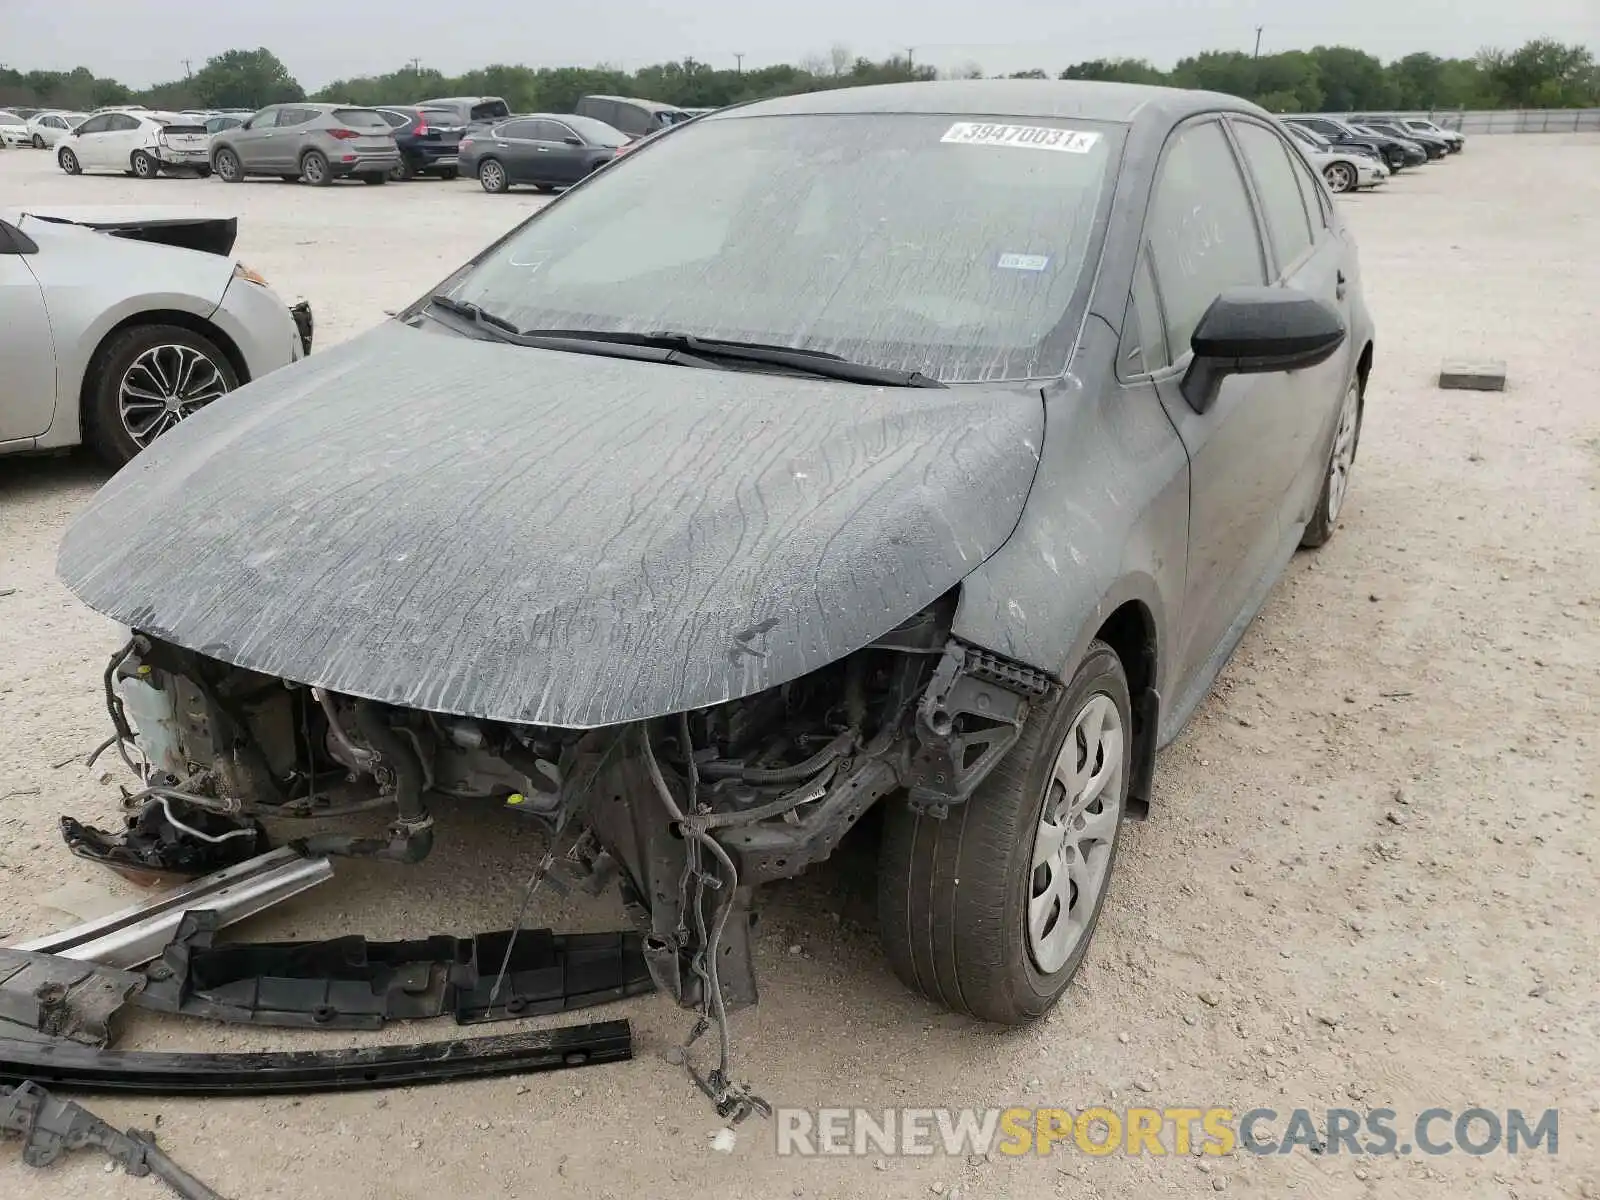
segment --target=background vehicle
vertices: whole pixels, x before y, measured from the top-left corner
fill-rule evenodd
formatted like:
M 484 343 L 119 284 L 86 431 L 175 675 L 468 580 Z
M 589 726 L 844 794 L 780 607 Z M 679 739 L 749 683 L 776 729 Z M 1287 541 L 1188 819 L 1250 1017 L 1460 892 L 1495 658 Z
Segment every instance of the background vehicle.
M 1388 179 L 1389 173 L 1375 151 L 1367 147 L 1346 146 L 1336 148 L 1318 134 L 1300 125 L 1285 122 L 1282 127 L 1300 144 L 1301 151 L 1322 175 L 1330 190 L 1339 193 L 1378 186 Z
M 342 105 L 302 103 L 268 106 L 234 129 L 224 129 L 210 138 L 209 151 L 212 167 L 224 182 L 238 183 L 248 176 L 274 175 L 291 182 L 303 178 L 312 185 L 326 186 L 343 177 L 357 177 L 367 184 L 382 185 L 401 159 L 390 124 L 374 109 Z
M 643 137 L 674 124 L 691 119 L 692 115 L 677 107 L 650 100 L 602 95 L 589 95 L 579 98 L 574 112 L 604 123 L 634 138 Z
M 239 127 L 247 119 L 247 115 L 229 114 L 216 114 L 205 118 L 204 125 L 208 135 L 213 135 L 222 131 Z
M 151 180 L 163 173 L 180 168 L 201 175 L 209 175 L 208 138 L 203 124 L 171 114 L 143 111 L 105 111 L 89 116 L 61 139 L 56 150 L 58 165 L 70 176 L 86 171 L 118 171 Z
M 0 210 L 0 413 L 0 454 L 66 448 L 84 441 L 112 465 L 125 462 L 149 442 L 221 394 L 301 357 L 310 350 L 310 310 L 297 318 L 257 275 L 231 256 L 237 221 L 183 210 Z
M 73 128 L 87 119 L 87 114 L 55 111 L 46 111 L 29 118 L 28 123 L 31 144 L 38 149 L 53 148 L 70 133 Z
M 579 817 L 619 870 L 660 988 L 691 1008 L 754 1003 L 746 891 L 826 859 L 870 806 L 884 801 L 879 913 L 888 957 L 905 981 L 939 1003 L 995 1021 L 1022 1024 L 1050 1008 L 1082 962 L 1111 878 L 1123 815 L 1149 802 L 1156 749 L 1179 734 L 1294 552 L 1332 537 L 1348 490 L 1373 342 L 1354 244 L 1325 188 L 1265 111 L 1226 95 L 1104 84 L 1002 80 L 893 85 L 785 97 L 706 116 L 535 214 L 399 316 L 341 346 L 337 358 L 254 384 L 258 421 L 195 421 L 102 491 L 62 542 L 60 576 L 85 604 L 152 637 L 152 683 L 176 698 L 181 675 L 260 703 L 237 721 L 163 720 L 181 740 L 160 764 L 269 763 L 228 793 L 264 814 L 316 778 L 346 778 L 395 815 L 385 838 L 313 838 L 314 849 L 413 863 L 434 844 L 423 788 Z M 460 430 L 460 437 L 395 436 L 395 396 L 404 393 L 408 428 Z M 534 464 L 560 488 L 490 487 Z M 255 553 L 293 544 L 265 571 Z
M 623 133 L 601 122 L 577 115 L 536 114 L 517 118 L 465 136 L 459 144 L 460 170 L 478 179 L 486 192 L 501 193 L 516 184 L 530 184 L 542 191 L 573 185 L 614 158 L 627 139 Z
M 457 178 L 459 145 L 467 127 L 460 124 L 457 111 L 449 108 L 431 108 L 404 106 L 390 106 L 378 109 L 380 115 L 392 127 L 401 161 L 391 172 L 391 178 L 403 180 L 422 174 L 435 174 L 446 180 Z
M 1363 118 L 1352 118 L 1351 124 L 1360 132 L 1373 133 L 1418 145 L 1425 151 L 1429 160 L 1437 160 L 1445 157 L 1449 152 L 1449 143 L 1441 137 L 1405 129 L 1395 122 Z
M 1280 118 L 1284 122 L 1305 127 L 1319 134 L 1338 147 L 1368 146 L 1381 156 L 1390 171 L 1396 173 L 1408 166 L 1420 165 L 1427 161 L 1427 153 L 1414 143 L 1405 142 L 1375 133 L 1362 133 L 1344 121 L 1329 117 L 1288 115 Z
M 1457 153 L 1464 149 L 1466 136 L 1457 130 L 1445 129 L 1430 120 L 1423 118 L 1396 118 L 1395 120 L 1405 129 L 1437 136 L 1444 139 L 1449 146 L 1452 153 Z
M 32 132 L 28 127 L 28 119 L 19 113 L 9 110 L 0 110 L 0 148 L 25 146 L 30 144 Z
M 412 107 L 448 110 L 454 114 L 454 120 L 448 123 L 467 130 L 484 127 L 509 118 L 513 115 L 504 98 L 489 96 L 472 97 L 450 97 L 421 101 Z

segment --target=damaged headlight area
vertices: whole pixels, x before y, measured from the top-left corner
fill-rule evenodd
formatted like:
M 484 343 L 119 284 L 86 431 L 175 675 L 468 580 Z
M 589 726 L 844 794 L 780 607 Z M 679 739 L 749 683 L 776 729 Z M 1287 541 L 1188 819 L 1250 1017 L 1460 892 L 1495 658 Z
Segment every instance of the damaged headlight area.
M 755 889 L 826 859 L 873 804 L 893 794 L 934 817 L 963 802 L 1015 742 L 1031 706 L 1056 689 L 1050 677 L 951 639 L 952 593 L 863 648 L 809 674 L 755 694 L 697 710 L 589 730 L 523 725 L 397 707 L 254 673 L 137 633 L 108 669 L 106 695 L 119 749 L 143 780 L 129 807 L 160 805 L 162 816 L 186 825 L 202 814 L 248 822 L 277 818 L 326 818 L 383 811 L 390 821 L 381 837 L 323 832 L 292 843 L 308 853 L 415 863 L 435 844 L 428 795 L 498 801 L 576 838 L 568 858 L 596 884 L 616 877 L 656 984 L 702 1017 L 689 1041 L 715 1026 L 723 1042 L 718 1067 L 697 1080 L 728 1114 L 742 1107 L 727 1078 L 726 1014 L 758 1000 L 749 947 Z

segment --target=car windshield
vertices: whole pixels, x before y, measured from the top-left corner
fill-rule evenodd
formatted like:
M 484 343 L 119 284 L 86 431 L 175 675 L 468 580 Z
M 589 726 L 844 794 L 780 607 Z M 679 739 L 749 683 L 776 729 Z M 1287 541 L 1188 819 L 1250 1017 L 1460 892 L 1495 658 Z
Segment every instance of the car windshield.
M 647 332 L 664 330 L 833 353 L 850 360 L 954 382 L 1050 377 L 1062 373 L 1074 337 L 1064 323 L 1097 241 L 1097 219 L 1124 134 L 1121 126 L 1061 119 L 964 121 L 948 115 L 882 114 L 710 118 L 659 139 L 562 199 L 445 283 L 447 294 L 523 328 Z

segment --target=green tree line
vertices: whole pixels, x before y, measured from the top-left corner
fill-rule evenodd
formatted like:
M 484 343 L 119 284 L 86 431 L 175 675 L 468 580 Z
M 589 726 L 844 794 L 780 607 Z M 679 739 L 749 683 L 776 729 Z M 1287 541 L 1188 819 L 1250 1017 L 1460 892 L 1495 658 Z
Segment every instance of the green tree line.
M 310 96 L 269 49 L 233 50 L 211 58 L 193 76 L 137 90 L 80 67 L 68 72 L 18 70 L 0 65 L 0 105 L 85 109 L 121 103 L 140 103 L 152 108 L 254 108 L 270 103 L 308 99 L 363 104 L 404 103 L 439 95 L 498 95 L 517 111 L 569 111 L 580 95 L 596 92 L 640 96 L 687 107 L 717 107 L 746 100 L 855 85 L 933 79 L 937 71 L 904 58 L 870 61 L 836 44 L 827 55 L 745 71 L 717 68 L 691 58 L 628 71 L 605 67 L 533 68 L 499 63 L 454 76 L 409 66 L 387 74 L 336 80 Z M 1600 70 L 1589 48 L 1538 38 L 1513 51 L 1487 49 L 1470 59 L 1447 59 L 1420 51 L 1386 64 L 1359 49 L 1337 46 L 1257 56 L 1235 51 L 1211 51 L 1181 60 L 1169 71 L 1141 59 L 1092 60 L 1067 67 L 1059 78 L 1122 81 L 1214 90 L 1241 96 L 1276 112 L 1405 109 L 1559 108 L 1600 106 Z M 973 64 L 950 74 L 981 78 L 982 69 Z M 1044 69 L 1015 72 L 1013 77 L 1050 78 Z

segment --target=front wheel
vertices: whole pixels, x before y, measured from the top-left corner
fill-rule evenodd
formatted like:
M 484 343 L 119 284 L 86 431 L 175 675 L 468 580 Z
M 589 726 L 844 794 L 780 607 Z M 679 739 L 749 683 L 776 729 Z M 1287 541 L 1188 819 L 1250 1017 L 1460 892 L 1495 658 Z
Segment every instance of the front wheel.
M 234 151 L 227 149 L 221 149 L 215 154 L 212 165 L 215 174 L 226 183 L 238 183 L 242 181 L 243 175 L 240 161 Z
M 1109 885 L 1132 772 L 1132 722 L 1128 684 L 1122 662 L 1111 646 L 1096 640 L 1059 697 L 1034 709 L 1016 743 L 970 798 L 941 819 L 918 814 L 899 802 L 886 813 L 879 871 L 880 928 L 885 951 L 897 975 L 913 989 L 949 1009 L 1011 1026 L 1037 1019 L 1056 1003 L 1083 962 Z
M 92 392 L 85 418 L 85 435 L 92 448 L 111 465 L 119 467 L 182 420 L 238 386 L 237 376 L 226 355 L 209 339 L 179 325 L 134 326 L 112 336 L 96 353 L 89 370 Z
M 82 167 L 74 152 L 68 148 L 63 148 L 58 155 L 58 164 L 65 174 L 76 176 L 82 173 Z
M 478 170 L 478 179 L 484 191 L 493 194 L 503 194 L 508 190 L 509 181 L 504 167 L 495 159 L 487 159 L 480 164 Z
M 441 180 L 448 182 L 457 180 L 459 173 L 457 168 L 444 168 L 440 173 Z
M 1328 165 L 1324 171 L 1324 177 L 1331 192 L 1343 194 L 1354 189 L 1357 181 L 1354 170 L 1347 163 L 1337 162 Z
M 1302 548 L 1312 549 L 1322 546 L 1332 537 L 1348 491 L 1359 439 L 1362 383 L 1358 379 L 1351 382 L 1342 402 L 1329 463 L 1315 512 L 1304 530 L 1300 544 Z
M 402 156 L 400 160 L 388 173 L 389 178 L 396 181 L 410 181 L 416 177 L 416 169 L 410 160 Z

